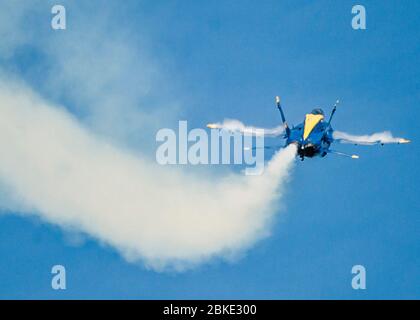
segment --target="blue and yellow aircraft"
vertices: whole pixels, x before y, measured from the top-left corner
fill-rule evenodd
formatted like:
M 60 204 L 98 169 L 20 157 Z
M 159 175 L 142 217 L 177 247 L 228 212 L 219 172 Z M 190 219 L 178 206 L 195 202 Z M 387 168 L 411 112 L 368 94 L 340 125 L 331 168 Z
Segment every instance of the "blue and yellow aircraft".
M 282 126 L 274 129 L 258 129 L 262 132 L 266 132 L 265 136 L 279 136 L 287 140 L 285 146 L 292 144 L 297 145 L 297 152 L 302 161 L 305 157 L 310 158 L 317 156 L 324 157 L 330 153 L 357 159 L 360 156 L 347 154 L 330 149 L 331 144 L 335 142 L 359 145 L 371 145 L 378 144 L 382 145 L 391 143 L 402 144 L 408 143 L 411 141 L 403 138 L 394 138 L 390 132 L 384 132 L 371 135 L 358 136 L 332 130 L 331 122 L 340 101 L 337 100 L 327 121 L 325 121 L 325 115 L 322 109 L 316 107 L 312 112 L 305 115 L 304 122 L 291 127 L 287 124 L 283 110 L 280 103 L 280 96 L 275 98 L 277 107 L 280 113 L 282 122 Z M 238 131 L 245 134 L 250 134 L 258 132 L 257 128 L 253 127 L 247 127 L 242 125 L 238 126 L 222 124 L 208 124 L 207 127 L 214 129 L 226 129 L 230 131 Z M 274 147 L 263 147 L 269 149 Z

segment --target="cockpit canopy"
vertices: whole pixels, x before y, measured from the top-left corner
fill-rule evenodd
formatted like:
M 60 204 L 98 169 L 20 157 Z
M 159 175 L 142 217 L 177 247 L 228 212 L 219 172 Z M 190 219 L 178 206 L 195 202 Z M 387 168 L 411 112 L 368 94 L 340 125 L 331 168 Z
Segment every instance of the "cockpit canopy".
M 311 114 L 316 115 L 320 115 L 324 116 L 325 115 L 322 109 L 320 108 L 316 108 L 312 110 L 311 113 Z

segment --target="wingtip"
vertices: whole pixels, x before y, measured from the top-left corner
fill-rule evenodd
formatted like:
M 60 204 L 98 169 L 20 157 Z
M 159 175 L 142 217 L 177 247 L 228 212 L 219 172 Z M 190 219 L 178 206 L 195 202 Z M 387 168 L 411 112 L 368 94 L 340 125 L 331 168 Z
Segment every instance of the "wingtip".
M 400 144 L 404 144 L 411 143 L 411 140 L 407 139 L 400 139 L 399 142 Z

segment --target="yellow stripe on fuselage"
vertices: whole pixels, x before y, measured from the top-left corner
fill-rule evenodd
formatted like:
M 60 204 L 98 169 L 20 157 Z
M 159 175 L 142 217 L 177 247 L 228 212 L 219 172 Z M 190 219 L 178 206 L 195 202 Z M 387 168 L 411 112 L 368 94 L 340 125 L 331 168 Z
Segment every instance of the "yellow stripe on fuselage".
M 304 126 L 304 130 L 303 139 L 306 140 L 312 131 L 319 122 L 324 119 L 324 116 L 319 114 L 306 114 Z

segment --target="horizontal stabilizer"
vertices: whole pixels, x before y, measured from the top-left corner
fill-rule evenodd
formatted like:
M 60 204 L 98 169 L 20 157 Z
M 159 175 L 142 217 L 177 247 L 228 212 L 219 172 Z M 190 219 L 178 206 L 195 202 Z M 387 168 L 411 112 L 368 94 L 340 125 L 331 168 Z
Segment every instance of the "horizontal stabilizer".
M 333 150 L 329 150 L 328 153 L 330 153 L 342 156 L 349 157 L 353 159 L 359 159 L 359 156 L 357 155 L 352 155 L 340 152 Z

